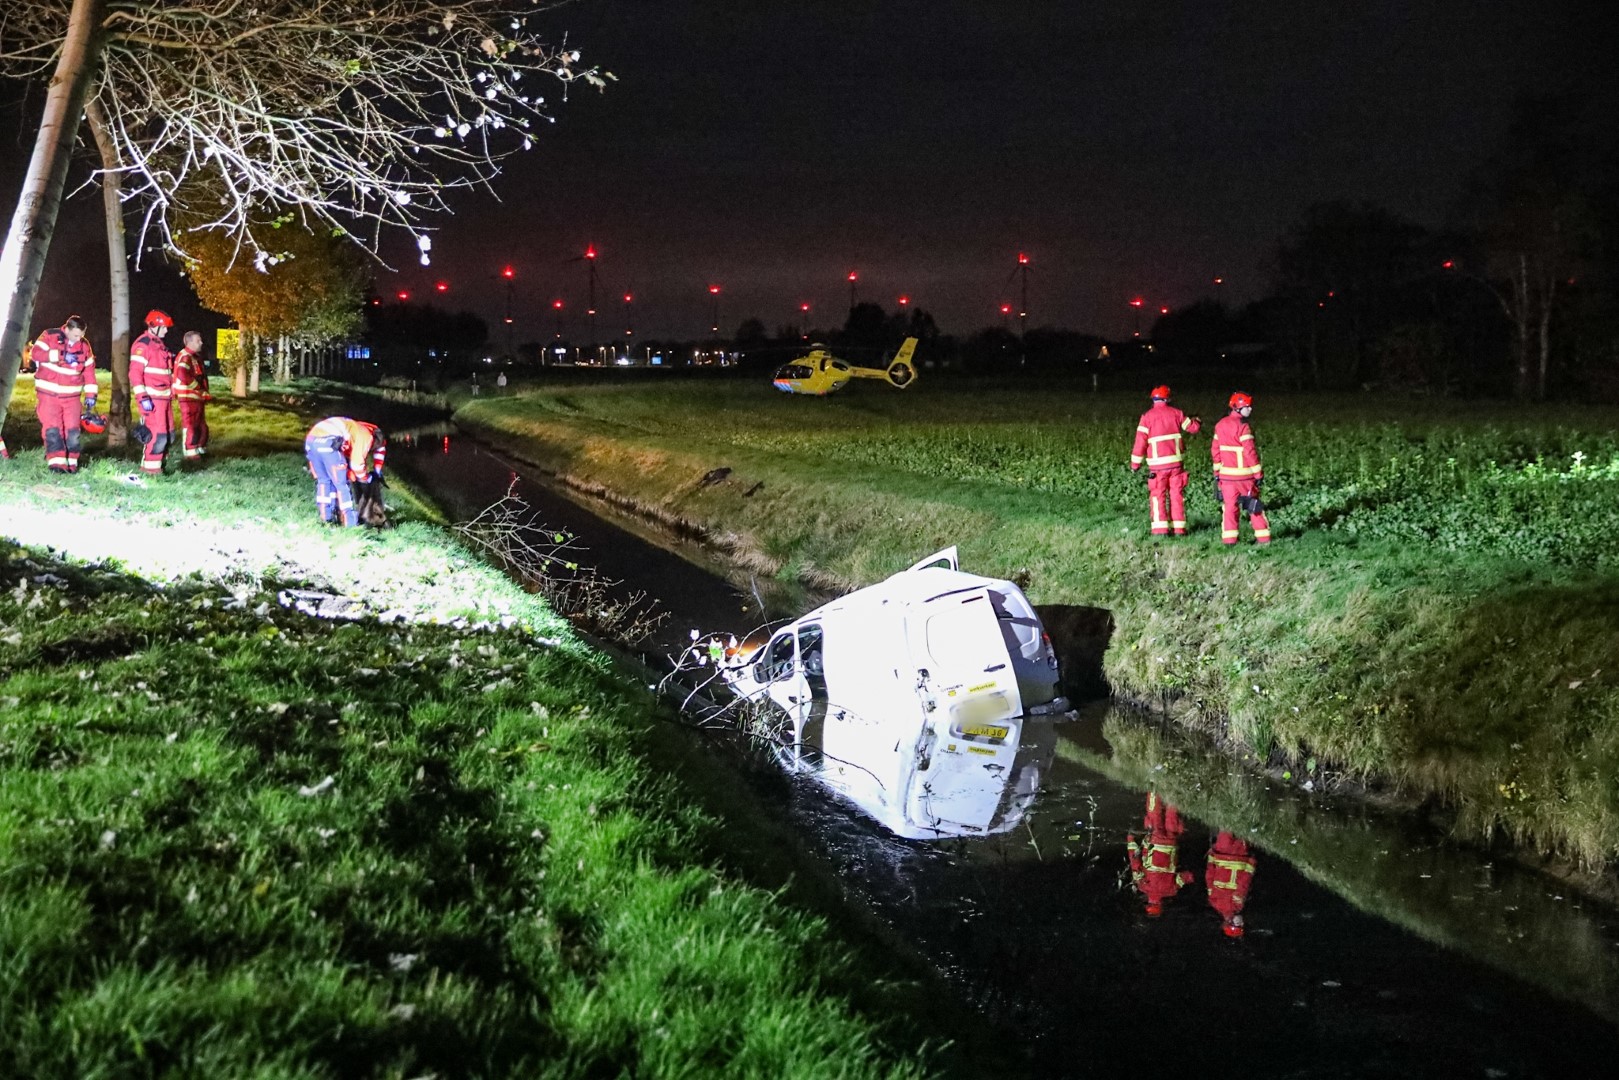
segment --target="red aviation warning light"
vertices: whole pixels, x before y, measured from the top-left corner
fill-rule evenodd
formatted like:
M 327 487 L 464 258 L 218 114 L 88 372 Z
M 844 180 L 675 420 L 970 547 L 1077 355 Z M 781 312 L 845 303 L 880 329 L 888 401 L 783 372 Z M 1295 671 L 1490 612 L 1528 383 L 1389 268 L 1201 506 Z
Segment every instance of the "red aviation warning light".
M 502 276 L 508 279 L 512 279 L 514 276 L 514 269 L 508 264 L 502 271 Z
M 446 293 L 449 288 L 448 282 L 441 281 L 436 283 L 435 288 L 438 293 Z

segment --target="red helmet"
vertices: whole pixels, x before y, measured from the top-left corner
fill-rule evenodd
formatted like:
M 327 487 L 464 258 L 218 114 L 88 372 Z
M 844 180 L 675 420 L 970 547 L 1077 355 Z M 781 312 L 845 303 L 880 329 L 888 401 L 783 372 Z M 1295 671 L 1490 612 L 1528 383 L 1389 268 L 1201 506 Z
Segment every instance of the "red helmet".
M 1145 904 L 1145 912 L 1148 917 L 1157 917 L 1161 915 L 1163 910 L 1161 903 L 1150 901 Z
M 94 434 L 101 434 L 105 432 L 107 424 L 107 418 L 106 414 L 84 413 L 81 417 L 81 427 L 84 431 Z
M 1232 394 L 1229 400 L 1229 405 L 1233 410 L 1245 407 L 1252 407 L 1253 403 L 1253 398 L 1249 394 L 1239 391 Z
M 1226 936 L 1232 938 L 1240 938 L 1244 935 L 1245 931 L 1242 925 L 1230 922 L 1226 922 L 1223 926 L 1223 931 Z
M 1152 389 L 1150 396 L 1154 400 L 1163 400 L 1167 401 L 1171 396 L 1171 388 L 1166 385 L 1160 385 Z
M 153 309 L 146 314 L 145 323 L 148 328 L 156 326 L 162 326 L 170 328 L 174 325 L 172 318 L 166 313 L 157 309 Z

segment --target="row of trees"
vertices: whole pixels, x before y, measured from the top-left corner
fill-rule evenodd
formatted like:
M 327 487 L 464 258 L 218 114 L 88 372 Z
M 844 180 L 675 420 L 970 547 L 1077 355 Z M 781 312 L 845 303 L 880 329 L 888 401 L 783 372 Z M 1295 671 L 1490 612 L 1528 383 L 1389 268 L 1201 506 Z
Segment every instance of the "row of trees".
M 0 72 L 47 84 L 41 126 L 0 260 L 0 295 L 8 298 L 0 333 L 0 356 L 17 356 L 23 345 L 55 227 L 74 143 L 86 127 L 100 157 L 113 300 L 108 326 L 130 327 L 126 215 L 140 223 L 139 251 L 162 250 L 184 262 L 204 302 L 239 320 L 245 332 L 278 340 L 282 358 L 299 335 L 327 335 L 342 318 L 355 275 L 332 240 L 375 251 L 383 233 L 403 228 L 415 236 L 424 264 L 432 245 L 422 223 L 459 189 L 489 185 L 505 156 L 533 146 L 532 127 L 548 117 L 544 86 L 583 81 L 601 87 L 608 76 L 578 66 L 578 53 L 543 42 L 527 21 L 550 4 L 539 0 L 397 0 L 367 5 L 341 0 L 188 0 L 9 0 L 0 16 Z M 108 434 L 121 442 L 129 425 L 127 332 L 111 341 L 113 375 Z M 320 294 L 292 317 L 273 313 L 250 293 L 305 293 L 314 281 Z M 15 382 L 14 365 L 0 364 L 0 415 L 9 405 Z
M 1204 357 L 1230 342 L 1265 342 L 1310 385 L 1330 387 L 1382 383 L 1436 392 L 1510 392 L 1525 399 L 1586 390 L 1619 395 L 1619 183 L 1619 164 L 1607 130 L 1576 101 L 1523 100 L 1499 150 L 1476 171 L 1443 227 L 1430 229 L 1372 204 L 1337 201 L 1308 207 L 1284 237 L 1274 259 L 1275 290 L 1238 313 L 1209 299 L 1160 318 L 1152 332 L 1154 344 L 1181 356 Z

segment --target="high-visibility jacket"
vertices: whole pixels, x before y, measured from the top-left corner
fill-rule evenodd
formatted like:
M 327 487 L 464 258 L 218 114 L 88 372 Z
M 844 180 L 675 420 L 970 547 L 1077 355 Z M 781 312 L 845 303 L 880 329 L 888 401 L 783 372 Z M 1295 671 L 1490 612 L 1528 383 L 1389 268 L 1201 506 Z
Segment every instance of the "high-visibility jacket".
M 1159 903 L 1177 894 L 1181 887 L 1192 883 L 1194 877 L 1191 872 L 1177 869 L 1178 838 L 1166 831 L 1156 830 L 1139 844 L 1133 835 L 1127 838 L 1127 851 L 1133 884 L 1150 901 Z
M 322 420 L 312 427 L 306 437 L 306 442 L 326 438 L 338 440 L 337 446 L 347 459 L 351 479 L 365 481 L 382 474 L 385 461 L 385 443 L 378 428 L 374 425 L 345 417 L 333 416 Z
M 1242 912 L 1256 868 L 1256 861 L 1246 841 L 1222 830 L 1212 845 L 1206 861 L 1205 882 L 1209 903 L 1228 921 L 1235 915 Z
M 138 402 L 143 397 L 152 398 L 159 408 L 165 407 L 172 397 L 172 354 L 161 339 L 148 332 L 138 337 L 131 347 L 130 380 L 132 398 Z
M 1139 420 L 1131 456 L 1131 464 L 1134 469 L 1144 463 L 1149 470 L 1183 468 L 1184 434 L 1197 434 L 1200 430 L 1199 422 L 1186 416 L 1182 411 L 1160 400 L 1146 411 Z
M 1211 444 L 1213 470 L 1217 478 L 1225 480 L 1262 480 L 1262 465 L 1254 436 L 1248 424 L 1238 412 L 1231 412 L 1217 423 Z
M 173 390 L 175 399 L 181 401 L 205 401 L 209 399 L 209 388 L 204 357 L 188 348 L 182 348 L 173 361 Z
M 93 397 L 97 392 L 94 355 L 88 339 L 83 338 L 76 344 L 69 342 L 65 331 L 59 328 L 45 331 L 38 336 L 31 349 L 31 359 L 35 368 L 36 393 L 75 398 L 86 393 Z

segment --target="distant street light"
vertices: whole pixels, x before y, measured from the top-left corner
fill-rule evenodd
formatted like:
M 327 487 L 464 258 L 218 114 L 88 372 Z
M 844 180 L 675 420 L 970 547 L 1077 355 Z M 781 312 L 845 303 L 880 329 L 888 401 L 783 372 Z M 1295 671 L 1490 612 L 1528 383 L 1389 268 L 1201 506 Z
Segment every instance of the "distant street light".
M 500 276 L 505 279 L 506 295 L 504 322 L 507 328 L 507 356 L 514 355 L 514 336 L 515 332 L 513 310 L 514 268 L 508 264 L 502 270 Z

